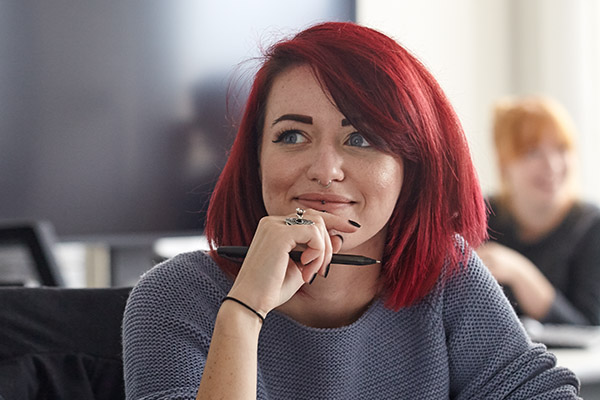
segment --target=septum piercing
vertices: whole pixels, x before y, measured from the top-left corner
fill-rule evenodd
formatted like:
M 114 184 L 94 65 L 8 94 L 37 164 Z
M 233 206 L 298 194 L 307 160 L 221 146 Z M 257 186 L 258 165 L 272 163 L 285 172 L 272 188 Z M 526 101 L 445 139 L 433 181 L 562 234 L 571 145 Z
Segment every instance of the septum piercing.
M 332 180 L 329 180 L 327 184 L 325 185 L 322 184 L 320 180 L 317 180 L 318 184 L 324 188 L 326 189 L 330 187 L 332 183 Z

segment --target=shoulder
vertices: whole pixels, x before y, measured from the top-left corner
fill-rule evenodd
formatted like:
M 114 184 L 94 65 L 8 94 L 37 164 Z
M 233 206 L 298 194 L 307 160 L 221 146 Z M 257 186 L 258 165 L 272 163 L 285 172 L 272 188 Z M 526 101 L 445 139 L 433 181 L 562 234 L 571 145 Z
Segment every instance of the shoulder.
M 180 254 L 157 265 L 141 276 L 140 282 L 157 280 L 167 282 L 173 280 L 203 280 L 207 279 L 217 284 L 221 285 L 228 284 L 230 280 L 226 276 L 213 259 L 204 251 L 195 251 Z
M 582 240 L 586 240 L 592 238 L 596 241 L 600 235 L 600 208 L 595 204 L 587 202 L 578 202 L 573 205 L 571 209 L 564 219 L 562 224 L 557 228 L 557 231 L 563 233 L 568 233 L 571 241 Z
M 217 313 L 222 299 L 231 283 L 209 255 L 198 251 L 179 255 L 155 266 L 142 276 L 133 289 L 127 303 L 123 319 L 123 359 L 127 398 L 182 398 L 182 393 L 189 393 L 189 399 L 195 395 L 201 375 L 201 369 L 206 359 Z
M 436 285 L 432 291 L 426 298 L 426 302 L 442 315 L 446 323 L 452 324 L 457 323 L 453 320 L 455 316 L 462 320 L 469 315 L 479 319 L 479 313 L 483 316 L 490 315 L 491 311 L 505 315 L 513 311 L 503 293 L 501 288 L 490 272 L 485 266 L 473 248 L 460 236 L 456 235 L 455 245 L 459 247 L 464 259 L 456 264 L 446 263 Z
M 143 309 L 154 314 L 158 309 L 168 310 L 184 309 L 186 304 L 191 306 L 190 299 L 194 299 L 194 306 L 206 306 L 217 307 L 225 293 L 227 293 L 232 283 L 209 255 L 201 251 L 195 251 L 178 255 L 157 265 L 144 274 L 133 288 L 127 305 L 126 314 L 131 312 L 135 309 Z
M 505 235 L 512 231 L 515 225 L 514 219 L 511 213 L 500 199 L 498 196 L 492 196 L 485 199 L 488 207 L 488 233 L 493 240 L 498 235 Z
M 154 286 L 161 287 L 171 287 L 181 285 L 187 286 L 191 283 L 204 285 L 208 284 L 225 288 L 231 284 L 225 274 L 208 254 L 202 251 L 194 251 L 196 252 L 183 253 L 176 256 L 157 265 L 144 274 L 140 279 L 136 287 Z
M 466 246 L 465 250 L 466 260 L 444 274 L 441 281 L 443 285 L 446 295 L 451 294 L 455 294 L 460 298 L 465 298 L 466 295 L 478 297 L 484 293 L 491 293 L 495 295 L 501 295 L 501 291 L 500 287 L 489 271 L 485 266 L 473 248 Z
M 600 225 L 600 207 L 593 203 L 587 202 L 582 201 L 577 203 L 573 206 L 570 214 L 574 216 L 578 220 L 582 220 L 589 221 L 593 225 Z
M 499 198 L 498 196 L 487 196 L 485 200 L 488 205 L 491 209 L 495 209 L 500 207 L 500 203 Z
M 446 326 L 453 326 L 466 323 L 490 323 L 495 319 L 501 319 L 504 324 L 512 325 L 516 323 L 516 317 L 513 310 L 498 283 L 473 249 L 465 245 L 466 260 L 453 268 L 448 268 L 440 278 L 436 292 L 439 300 Z

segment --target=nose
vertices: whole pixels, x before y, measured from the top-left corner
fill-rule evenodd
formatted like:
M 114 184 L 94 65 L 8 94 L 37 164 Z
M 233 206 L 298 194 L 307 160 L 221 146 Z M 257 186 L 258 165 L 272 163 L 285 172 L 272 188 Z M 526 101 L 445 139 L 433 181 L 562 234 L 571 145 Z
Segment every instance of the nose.
M 344 167 L 343 169 L 344 160 L 343 155 L 338 152 L 335 148 L 335 146 L 322 145 L 315 149 L 310 161 L 311 162 L 307 170 L 307 178 L 313 181 L 325 183 L 329 182 L 342 181 L 344 178 Z

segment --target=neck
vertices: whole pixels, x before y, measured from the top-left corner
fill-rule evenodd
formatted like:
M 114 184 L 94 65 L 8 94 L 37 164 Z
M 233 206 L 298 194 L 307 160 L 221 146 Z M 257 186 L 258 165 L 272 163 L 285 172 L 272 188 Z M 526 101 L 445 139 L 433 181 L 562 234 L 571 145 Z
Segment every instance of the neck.
M 319 275 L 311 285 L 305 284 L 297 294 L 279 308 L 280 311 L 306 326 L 325 328 L 330 328 L 346 326 L 354 322 L 360 317 L 379 294 L 381 287 L 380 277 L 382 264 L 376 264 L 365 266 L 353 266 L 332 264 L 327 279 Z M 383 229 L 366 241 L 358 244 L 354 242 L 352 237 L 347 236 L 339 252 L 343 253 L 363 255 L 378 260 L 382 258 L 387 229 Z
M 305 284 L 297 294 L 292 297 L 289 301 L 278 308 L 279 311 L 308 326 L 323 328 L 331 328 L 345 326 L 355 322 L 366 310 L 379 293 L 379 278 L 381 268 L 379 264 L 368 266 L 353 266 L 332 264 L 327 279 L 319 275 L 311 285 Z

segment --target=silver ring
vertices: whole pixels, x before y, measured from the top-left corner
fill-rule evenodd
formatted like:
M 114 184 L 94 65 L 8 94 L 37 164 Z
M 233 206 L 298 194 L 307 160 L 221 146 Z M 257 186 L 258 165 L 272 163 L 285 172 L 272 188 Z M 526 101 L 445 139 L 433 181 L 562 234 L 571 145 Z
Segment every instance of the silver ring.
M 305 219 L 303 219 L 303 216 L 305 212 L 305 210 L 297 207 L 296 212 L 296 217 L 290 217 L 285 219 L 286 226 L 287 225 L 312 225 L 315 223 L 311 220 Z
M 286 225 L 313 225 L 314 223 L 312 220 L 296 218 L 294 217 L 288 217 L 290 218 L 286 218 L 285 221 Z
M 329 180 L 327 184 L 325 185 L 322 184 L 320 180 L 317 180 L 318 184 L 324 188 L 326 189 L 330 187 L 332 183 L 332 180 Z

